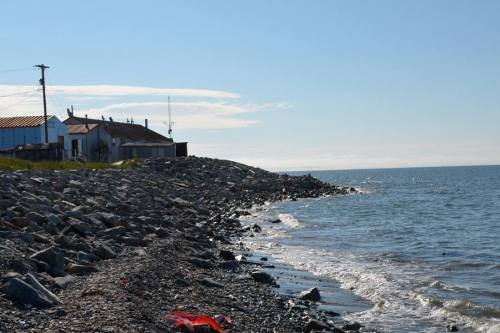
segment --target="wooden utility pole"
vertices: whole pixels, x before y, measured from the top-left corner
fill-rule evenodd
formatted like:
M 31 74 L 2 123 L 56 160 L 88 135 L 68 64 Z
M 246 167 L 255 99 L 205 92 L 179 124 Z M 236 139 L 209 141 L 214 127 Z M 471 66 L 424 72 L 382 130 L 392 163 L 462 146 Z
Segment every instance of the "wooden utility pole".
M 48 120 L 46 103 L 46 99 L 45 78 L 45 69 L 47 69 L 50 67 L 43 64 L 39 64 L 41 65 L 36 65 L 33 67 L 38 67 L 41 71 L 41 75 L 40 84 L 42 85 L 43 93 L 43 101 L 44 111 L 45 131 L 45 143 L 48 143 Z

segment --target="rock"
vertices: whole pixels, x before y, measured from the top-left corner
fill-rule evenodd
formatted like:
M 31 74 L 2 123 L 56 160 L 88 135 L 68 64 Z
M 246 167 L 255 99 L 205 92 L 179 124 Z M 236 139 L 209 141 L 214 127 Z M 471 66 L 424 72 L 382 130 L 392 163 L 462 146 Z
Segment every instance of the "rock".
M 307 300 L 315 302 L 319 302 L 321 299 L 320 293 L 318 289 L 316 287 L 311 289 L 303 291 L 300 295 L 300 299 L 305 300 Z
M 44 223 L 45 218 L 44 216 L 38 213 L 34 212 L 29 212 L 25 215 L 25 219 L 26 218 L 39 224 L 41 224 L 43 221 Z
M 58 277 L 54 278 L 55 285 L 60 288 L 63 289 L 67 286 L 67 284 L 73 281 L 73 277 L 71 275 L 67 275 L 63 277 Z
M 221 258 L 225 260 L 235 260 L 235 256 L 234 255 L 231 251 L 227 250 L 220 250 L 219 254 L 220 258 Z
M 261 271 L 256 271 L 251 273 L 252 278 L 257 282 L 261 283 L 270 284 L 275 284 L 275 280 L 274 279 L 269 273 Z
M 51 242 L 49 238 L 44 236 L 37 233 L 32 233 L 33 239 L 33 241 L 40 243 L 44 243 L 47 244 Z
M 457 326 L 454 324 L 448 324 L 446 328 L 448 332 L 457 332 L 459 331 Z
M 72 274 L 80 275 L 84 275 L 89 274 L 94 272 L 98 272 L 98 269 L 95 267 L 91 265 L 71 264 L 69 264 L 67 268 L 67 271 Z
M 21 240 L 28 243 L 32 243 L 34 240 L 33 234 L 29 232 L 22 232 L 19 237 L 20 237 Z
M 168 237 L 169 233 L 168 232 L 165 228 L 159 227 L 155 229 L 155 234 L 160 238 L 164 238 Z
M 124 243 L 130 246 L 142 247 L 146 246 L 148 242 L 146 239 L 135 237 L 123 237 L 122 240 Z
M 71 217 L 70 217 L 67 222 L 75 232 L 83 236 L 87 236 L 91 233 L 90 226 L 89 224 L 75 218 Z
M 65 260 L 64 255 L 58 248 L 54 247 L 50 247 L 46 249 L 33 254 L 30 258 L 36 260 L 44 262 L 49 265 L 48 272 L 53 276 L 65 276 L 64 270 Z
M 98 214 L 103 222 L 109 227 L 115 227 L 119 220 L 119 217 L 116 215 L 112 213 L 110 213 L 102 212 Z
M 309 319 L 305 327 L 305 332 L 318 331 L 331 331 L 331 328 L 328 324 L 318 320 L 313 319 Z
M 342 315 L 334 311 L 328 310 L 323 310 L 323 313 L 328 316 L 332 317 L 336 317 Z
M 115 227 L 109 228 L 104 230 L 100 232 L 101 235 L 114 237 L 117 236 L 124 235 L 127 231 L 127 229 L 123 226 L 117 226 Z
M 60 217 L 56 215 L 51 213 L 52 214 L 47 215 L 48 224 L 49 223 L 51 223 L 55 225 L 56 227 L 62 224 L 62 221 Z
M 223 269 L 234 270 L 238 269 L 239 268 L 239 264 L 237 261 L 233 260 L 227 260 L 229 261 L 224 261 L 220 262 L 218 266 Z
M 257 224 L 253 224 L 251 228 L 252 228 L 253 231 L 258 233 L 262 231 L 262 228 Z
M 62 304 L 62 301 L 55 295 L 42 285 L 33 275 L 28 273 L 25 277 L 25 281 L 33 287 L 43 294 L 54 304 Z
M 197 258 L 193 257 L 192 259 L 191 257 L 188 261 L 195 266 L 200 268 L 209 269 L 213 268 L 213 264 L 209 260 Z
M 174 282 L 177 287 L 179 287 L 183 288 L 189 286 L 190 286 L 190 284 L 187 280 L 180 278 L 176 278 Z
M 363 327 L 360 323 L 356 322 L 352 322 L 354 323 L 349 323 L 344 325 L 342 328 L 343 330 L 348 331 L 352 331 L 357 332 Z
M 78 263 L 86 265 L 89 265 L 91 262 L 91 255 L 83 251 L 78 251 L 77 255 L 77 259 Z
M 29 284 L 18 278 L 13 278 L 8 282 L 0 288 L 3 293 L 10 299 L 19 304 L 24 305 L 30 304 L 31 305 L 42 308 L 47 307 L 52 307 L 54 304 L 48 297 L 35 288 Z
M 111 259 L 116 258 L 117 254 L 111 248 L 105 244 L 100 244 L 95 248 L 94 253 L 97 257 L 98 257 L 102 259 Z
M 59 234 L 59 230 L 57 226 L 54 222 L 50 221 L 45 225 L 45 227 L 44 228 L 46 232 L 53 235 L 57 235 Z
M 190 207 L 193 205 L 192 203 L 186 200 L 176 197 L 172 202 L 172 203 L 174 206 L 183 208 Z
M 17 272 L 7 272 L 7 273 L 3 275 L 1 281 L 3 284 L 8 282 L 9 281 L 14 278 L 21 278 L 21 274 L 20 274 Z
M 205 278 L 200 281 L 200 283 L 203 285 L 210 288 L 223 288 L 224 286 L 224 285 L 220 283 L 209 278 Z

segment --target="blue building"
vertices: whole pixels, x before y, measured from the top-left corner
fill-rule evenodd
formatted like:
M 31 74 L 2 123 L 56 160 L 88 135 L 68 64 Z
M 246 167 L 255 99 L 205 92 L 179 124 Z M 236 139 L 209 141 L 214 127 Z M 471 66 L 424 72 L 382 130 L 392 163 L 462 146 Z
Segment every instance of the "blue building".
M 0 117 L 0 151 L 4 151 L 14 149 L 19 145 L 40 144 L 45 143 L 45 123 L 44 116 L 25 116 L 21 117 Z M 56 116 L 48 116 L 47 126 L 48 128 L 48 143 L 59 143 L 64 149 L 66 155 L 68 158 L 71 149 L 67 126 L 59 120 Z

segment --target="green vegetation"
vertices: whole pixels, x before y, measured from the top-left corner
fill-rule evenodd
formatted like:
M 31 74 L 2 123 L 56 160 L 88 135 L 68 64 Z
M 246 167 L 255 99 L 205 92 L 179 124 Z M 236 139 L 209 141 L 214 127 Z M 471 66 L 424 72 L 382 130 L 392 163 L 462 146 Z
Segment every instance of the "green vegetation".
M 64 170 L 87 169 L 123 169 L 134 165 L 137 163 L 137 159 L 132 159 L 125 161 L 122 163 L 105 163 L 93 162 L 85 163 L 73 161 L 65 161 L 61 162 L 51 161 L 33 162 L 25 160 L 13 158 L 0 158 L 0 170 L 12 171 L 25 170 Z

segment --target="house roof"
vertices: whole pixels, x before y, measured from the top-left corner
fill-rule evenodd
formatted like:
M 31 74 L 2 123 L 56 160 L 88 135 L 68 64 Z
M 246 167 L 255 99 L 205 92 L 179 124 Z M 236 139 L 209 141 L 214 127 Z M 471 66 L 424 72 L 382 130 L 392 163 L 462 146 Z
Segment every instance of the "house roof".
M 113 137 L 124 138 L 130 141 L 139 142 L 172 142 L 173 140 L 153 131 L 150 129 L 138 124 L 133 124 L 111 121 L 106 121 L 95 119 L 89 119 L 81 117 L 70 117 L 63 122 L 67 125 L 75 125 L 88 123 L 89 124 L 102 124 L 104 129 Z
M 71 135 L 82 134 L 86 134 L 95 128 L 99 126 L 99 124 L 87 124 L 89 125 L 82 124 L 78 124 L 76 125 L 66 125 L 68 129 L 68 134 Z
M 21 117 L 0 117 L 0 128 L 30 128 L 37 127 L 45 123 L 44 116 L 23 116 Z M 47 116 L 48 120 L 49 119 L 54 116 Z

